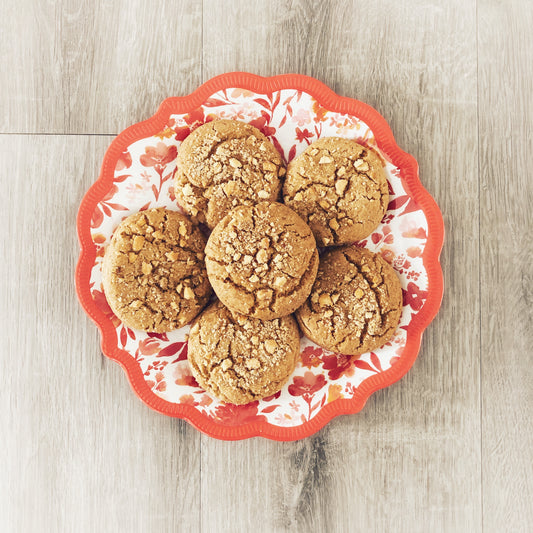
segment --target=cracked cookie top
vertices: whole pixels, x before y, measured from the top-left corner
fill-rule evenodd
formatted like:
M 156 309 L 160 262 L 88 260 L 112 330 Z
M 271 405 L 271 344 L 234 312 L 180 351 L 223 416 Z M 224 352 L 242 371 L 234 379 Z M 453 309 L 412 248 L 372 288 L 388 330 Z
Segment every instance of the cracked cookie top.
M 215 292 L 222 302 L 233 311 L 265 320 L 269 320 L 292 313 L 303 303 L 309 294 L 318 269 L 318 254 L 314 238 L 309 227 L 297 214 L 285 205 L 273 202 L 262 202 L 254 206 L 240 206 L 231 211 L 213 230 L 206 246 L 206 264 L 208 276 Z
M 389 199 L 388 185 L 382 161 L 374 151 L 348 139 L 331 137 L 320 139 L 312 144 L 288 165 L 286 178 L 283 191 L 284 202 L 293 209 L 309 224 L 319 246 L 326 246 L 352 243 L 367 237 L 378 226 L 386 211 Z
M 177 170 L 175 178 L 177 201 L 194 220 L 207 224 L 211 229 L 232 209 L 239 205 L 249 205 L 265 200 L 277 201 L 281 188 L 280 177 L 285 175 L 285 170 L 281 156 L 270 141 L 256 128 L 248 124 L 231 120 L 217 120 L 204 124 L 196 129 L 184 140 L 179 149 L 177 159 Z
M 391 266 L 379 255 L 362 248 L 348 246 L 326 251 L 321 257 L 317 277 L 309 298 L 296 314 L 300 326 L 304 334 L 321 346 L 329 350 L 349 355 L 367 352 L 383 346 L 394 334 L 400 319 L 402 308 L 402 292 L 399 278 Z
M 243 404 L 269 396 L 279 391 L 293 371 L 300 352 L 300 339 L 297 324 L 291 315 L 271 320 L 262 320 L 245 316 L 231 311 L 220 302 L 216 302 L 205 310 L 196 320 L 189 333 L 188 360 L 194 377 L 203 388 L 221 400 L 236 404 Z
M 104 291 L 108 302 L 115 315 L 129 327 L 152 332 L 166 332 L 183 326 L 195 318 L 206 304 L 211 293 L 204 262 L 204 251 L 206 239 L 197 226 L 181 213 L 160 208 L 137 213 L 128 217 L 119 224 L 105 253 L 102 270 Z

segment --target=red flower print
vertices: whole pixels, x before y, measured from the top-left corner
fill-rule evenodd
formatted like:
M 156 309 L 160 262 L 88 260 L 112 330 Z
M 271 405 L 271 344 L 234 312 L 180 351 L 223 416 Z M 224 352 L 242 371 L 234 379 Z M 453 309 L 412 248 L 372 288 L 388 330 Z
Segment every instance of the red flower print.
M 422 255 L 422 250 L 417 246 L 412 246 L 414 247 L 409 247 L 407 250 L 407 255 L 412 258 L 419 257 Z
M 158 352 L 160 347 L 159 343 L 156 339 L 148 337 L 149 338 L 142 339 L 139 343 L 139 347 L 138 349 L 141 354 L 146 355 L 153 355 Z
M 301 142 L 305 141 L 309 146 L 311 143 L 310 138 L 312 138 L 314 134 L 307 129 L 302 130 L 301 131 L 299 127 L 296 127 L 295 131 L 296 133 L 296 137 L 297 141 Z
M 273 135 L 276 133 L 276 129 L 268 125 L 271 119 L 270 115 L 266 111 L 261 111 L 261 116 L 249 122 L 253 126 L 260 130 L 264 135 L 268 137 Z
M 120 171 L 126 169 L 130 167 L 132 163 L 132 159 L 130 154 L 127 150 L 123 152 L 122 153 L 119 157 L 116 164 L 115 171 Z
M 156 382 L 152 380 L 147 380 L 146 382 L 149 387 L 154 390 L 162 392 L 166 391 L 166 383 L 164 379 L 164 376 L 162 372 L 157 372 L 155 376 Z
M 323 354 L 323 349 L 312 346 L 308 346 L 301 352 L 301 357 L 302 365 L 309 369 L 313 367 L 318 367 L 321 362 L 320 356 Z
M 145 148 L 145 154 L 140 156 L 140 161 L 143 166 L 147 167 L 164 166 L 175 159 L 177 154 L 177 147 L 173 145 L 169 146 L 166 145 L 162 142 L 158 142 L 154 148 L 150 146 Z
M 323 359 L 324 365 L 324 369 L 329 371 L 327 376 L 332 380 L 336 380 L 345 375 L 351 376 L 354 372 L 354 367 L 352 363 L 352 356 L 341 354 L 331 354 L 333 355 L 324 356 Z
M 293 396 L 300 396 L 313 394 L 322 388 L 326 383 L 325 377 L 321 374 L 316 375 L 309 371 L 304 373 L 304 377 L 295 376 L 292 384 L 288 386 L 289 393 Z
M 152 183 L 152 190 L 156 200 L 158 200 L 163 184 L 172 177 L 173 172 L 169 172 L 165 175 L 163 175 L 167 165 L 175 160 L 177 153 L 177 147 L 174 145 L 168 146 L 159 141 L 155 147 L 151 146 L 145 148 L 145 153 L 140 158 L 141 164 L 146 167 L 153 167 L 159 176 L 160 180 L 159 187 Z
M 293 383 L 288 388 L 290 394 L 294 396 L 302 396 L 303 400 L 308 404 L 308 410 L 307 421 L 311 418 L 313 412 L 324 404 L 327 396 L 323 395 L 322 399 L 317 401 L 313 405 L 312 402 L 315 394 L 326 385 L 326 380 L 323 374 L 316 375 L 311 372 L 305 372 L 304 377 L 298 376 L 294 377 Z M 305 421 L 305 415 L 301 414 L 302 421 Z
M 185 386 L 199 387 L 198 383 L 192 375 L 189 367 L 187 363 L 187 365 L 178 365 L 174 372 L 175 383 L 178 385 Z
M 419 311 L 422 307 L 427 297 L 428 292 L 419 289 L 413 282 L 409 282 L 406 290 L 402 289 L 403 297 L 403 305 L 410 305 L 414 311 Z
M 258 402 L 256 401 L 243 405 L 237 405 L 226 403 L 220 405 L 216 407 L 213 418 L 224 425 L 231 426 L 238 426 L 260 421 L 266 421 L 266 417 L 262 415 L 258 415 Z

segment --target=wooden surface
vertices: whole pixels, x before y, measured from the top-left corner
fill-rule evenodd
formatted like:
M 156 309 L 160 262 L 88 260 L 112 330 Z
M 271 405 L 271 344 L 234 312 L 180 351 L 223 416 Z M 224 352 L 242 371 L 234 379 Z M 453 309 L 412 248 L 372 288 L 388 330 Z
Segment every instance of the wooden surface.
M 54 531 L 317 532 L 531 532 L 533 517 L 532 239 L 530 233 L 533 162 L 533 39 L 533 10 L 529 0 L 405 0 L 346 2 L 182 0 L 4 1 L 0 23 L 0 179 L 1 219 L 0 306 L 1 369 L 0 532 Z M 74 221 L 82 195 L 97 177 L 103 154 L 114 136 L 126 126 L 149 117 L 166 96 L 187 94 L 211 76 L 236 69 L 267 75 L 296 71 L 316 77 L 341 94 L 371 103 L 390 123 L 399 145 L 419 160 L 421 180 L 443 210 L 447 233 L 442 259 L 446 289 L 441 311 L 427 331 L 415 366 L 399 383 L 372 396 L 361 414 L 339 417 L 311 438 L 289 444 L 257 439 L 227 443 L 205 437 L 184 422 L 155 414 L 135 397 L 122 370 L 100 353 L 98 332 L 77 303 L 72 276 L 78 252 Z

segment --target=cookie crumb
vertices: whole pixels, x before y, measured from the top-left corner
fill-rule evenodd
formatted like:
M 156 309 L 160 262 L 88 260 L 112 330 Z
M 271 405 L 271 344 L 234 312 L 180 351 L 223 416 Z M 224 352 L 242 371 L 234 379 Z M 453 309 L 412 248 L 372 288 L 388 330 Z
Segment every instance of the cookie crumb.
M 141 236 L 138 235 L 134 237 L 132 244 L 132 248 L 134 252 L 139 252 L 143 247 L 145 240 L 145 238 Z
M 278 347 L 277 342 L 272 339 L 267 339 L 264 344 L 265 344 L 265 349 L 271 354 L 273 354 L 276 350 Z

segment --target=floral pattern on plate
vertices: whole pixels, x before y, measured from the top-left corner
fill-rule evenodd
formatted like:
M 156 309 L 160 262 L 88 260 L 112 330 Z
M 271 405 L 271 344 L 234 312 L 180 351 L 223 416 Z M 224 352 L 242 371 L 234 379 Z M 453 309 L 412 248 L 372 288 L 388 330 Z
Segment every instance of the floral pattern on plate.
M 208 435 L 229 441 L 257 436 L 278 440 L 293 440 L 312 435 L 336 415 L 359 412 L 371 394 L 401 378 L 409 369 L 417 357 L 422 334 L 439 309 L 443 291 L 443 280 L 439 257 L 444 237 L 443 219 L 438 206 L 419 181 L 416 160 L 397 146 L 389 126 L 375 110 L 360 101 L 339 96 L 317 80 L 306 76 L 291 74 L 265 78 L 244 72 L 233 72 L 212 78 L 185 97 L 166 98 L 152 118 L 127 128 L 116 137 L 106 152 L 99 178 L 84 196 L 78 212 L 77 227 L 81 250 L 76 269 L 76 290 L 83 308 L 100 329 L 103 353 L 123 367 L 136 394 L 151 408 L 166 415 L 183 418 Z M 404 300 L 402 321 L 396 336 L 380 350 L 350 359 L 324 350 L 302 338 L 300 363 L 283 390 L 271 397 L 245 406 L 235 406 L 218 402 L 199 388 L 190 373 L 187 361 L 186 328 L 162 336 L 126 329 L 109 309 L 101 285 L 101 263 L 105 247 L 118 223 L 128 214 L 151 207 L 164 206 L 177 210 L 173 185 L 176 153 L 182 140 L 198 125 L 218 117 L 234 118 L 252 123 L 270 137 L 286 160 L 291 160 L 319 136 L 334 135 L 352 138 L 379 150 L 388 174 L 391 197 L 388 211 L 379 228 L 360 245 L 376 251 L 394 266 L 402 281 Z
M 374 134 L 365 123 L 352 115 L 331 111 L 324 107 L 311 95 L 302 90 L 285 89 L 263 94 L 240 88 L 227 88 L 213 93 L 202 105 L 187 113 L 170 115 L 166 124 L 159 132 L 133 142 L 117 159 L 112 186 L 96 205 L 91 218 L 91 236 L 97 250 L 90 277 L 90 289 L 94 303 L 114 325 L 117 347 L 127 352 L 139 367 L 146 383 L 155 395 L 170 403 L 188 405 L 215 422 L 227 426 L 238 426 L 259 421 L 282 427 L 300 426 L 314 418 L 324 406 L 340 399 L 351 399 L 364 381 L 391 368 L 402 358 L 411 321 L 423 307 L 428 294 L 428 277 L 422 258 L 428 237 L 428 223 L 424 212 L 407 192 L 403 182 L 401 169 L 394 165 L 387 153 L 380 151 L 388 177 L 390 193 L 390 201 L 387 213 L 379 227 L 365 240 L 357 244 L 379 253 L 394 267 L 401 280 L 404 297 L 403 311 L 399 328 L 393 339 L 381 348 L 358 357 L 349 357 L 324 350 L 304 337 L 301 342 L 301 359 L 294 373 L 280 392 L 269 398 L 243 406 L 225 404 L 212 397 L 200 388 L 192 376 L 187 361 L 187 327 L 165 334 L 152 334 L 126 328 L 112 313 L 103 294 L 101 280 L 101 264 L 104 251 L 114 229 L 123 218 L 136 211 L 162 206 L 179 210 L 175 200 L 173 177 L 176 170 L 176 155 L 182 140 L 195 128 L 207 121 L 222 118 L 241 120 L 254 125 L 270 138 L 288 163 L 316 139 L 326 136 L 339 136 L 349 138 L 378 150 Z

